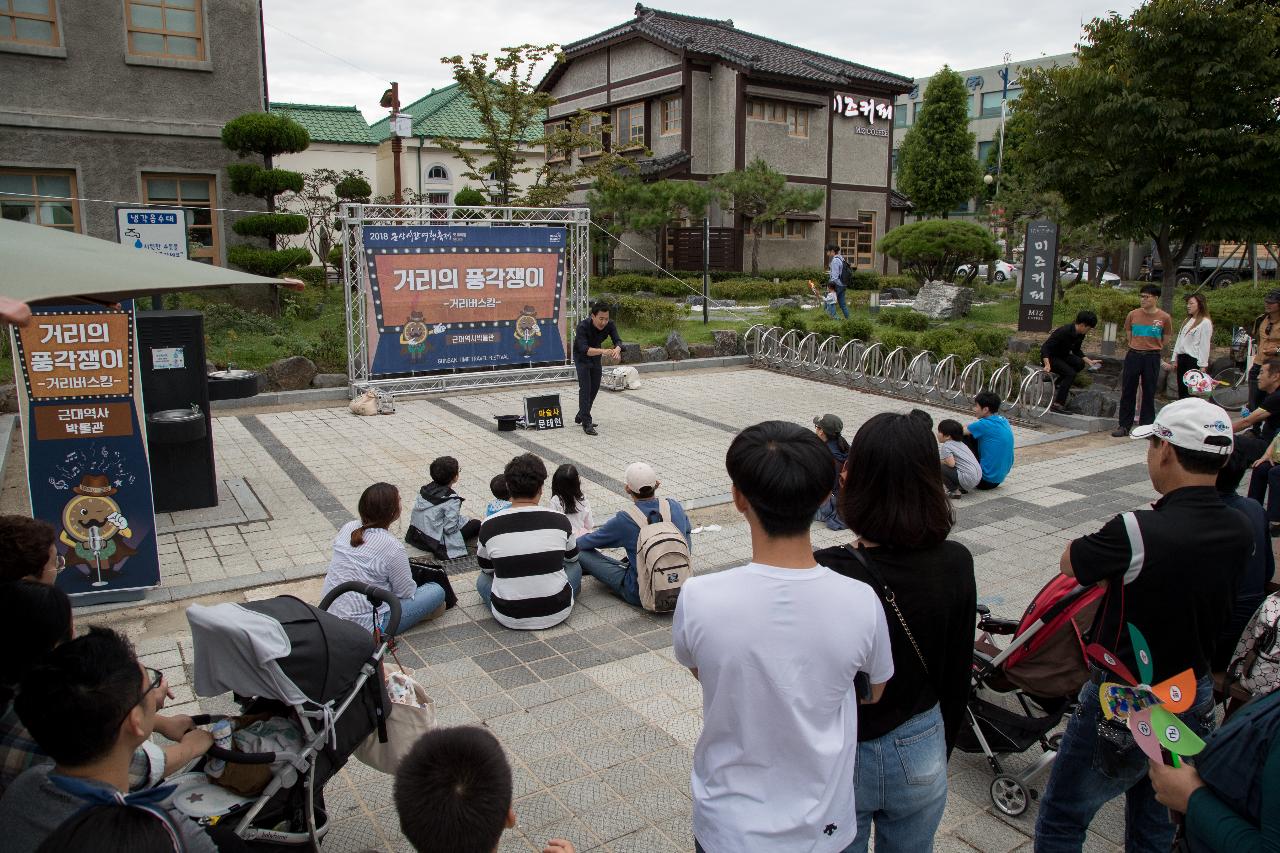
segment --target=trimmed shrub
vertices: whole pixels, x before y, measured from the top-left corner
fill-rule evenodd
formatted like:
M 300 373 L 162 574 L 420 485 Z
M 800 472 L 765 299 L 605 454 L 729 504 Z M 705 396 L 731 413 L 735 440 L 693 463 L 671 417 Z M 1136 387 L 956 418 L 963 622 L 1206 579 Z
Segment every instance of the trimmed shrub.
M 254 154 L 271 156 L 302 151 L 309 146 L 310 138 L 306 128 L 283 113 L 246 113 L 228 122 L 221 131 L 221 138 L 224 146 L 242 157 Z
M 914 350 L 920 348 L 921 336 L 916 333 L 893 329 L 880 333 L 879 338 L 887 352 L 900 347 L 904 347 Z
M 326 260 L 330 265 L 340 267 L 343 262 L 343 247 L 340 245 L 330 248 Z
M 778 313 L 777 324 L 780 327 L 787 330 L 807 331 L 806 316 L 806 312 L 801 308 L 781 308 Z
M 1006 355 L 1008 345 L 1009 331 L 1005 329 L 996 327 L 971 327 L 965 330 L 971 337 L 980 354 L 995 357 Z
M 921 337 L 921 346 L 930 351 L 940 360 L 948 355 L 954 354 L 962 364 L 966 364 L 978 355 L 978 348 L 972 337 L 953 327 L 943 327 L 926 332 Z
M 843 337 L 843 326 L 841 322 L 828 316 L 825 316 L 808 322 L 807 324 L 809 331 L 817 333 L 821 336 L 826 337 Z
M 870 271 L 855 271 L 851 273 L 852 283 L 851 289 L 855 290 L 874 291 L 880 290 L 882 286 L 880 274 Z
M 907 275 L 892 275 L 890 276 L 879 276 L 877 287 L 872 289 L 885 289 L 891 287 L 904 289 L 913 294 L 917 293 L 921 286 L 920 282 L 911 276 Z
M 243 236 L 266 237 L 281 234 L 297 235 L 307 233 L 309 222 L 306 215 L 282 213 L 261 213 L 242 217 L 234 222 L 232 226 L 234 232 Z
M 293 276 L 303 281 L 309 286 L 314 287 L 326 284 L 326 276 L 324 267 L 316 266 L 308 266 L 298 268 L 292 271 Z
M 1130 311 L 1140 307 L 1140 301 L 1136 292 L 1119 291 L 1109 287 L 1096 287 L 1085 285 L 1072 288 L 1064 304 L 1070 307 L 1069 313 L 1073 316 L 1080 310 L 1088 308 L 1096 312 L 1101 322 L 1112 322 L 1121 324 Z
M 593 290 L 603 293 L 631 294 L 640 291 L 647 291 L 661 296 L 682 297 L 701 292 L 700 282 L 675 280 L 664 276 L 658 277 L 632 273 L 624 273 L 611 276 L 596 278 L 593 283 Z
M 244 245 L 235 245 L 228 248 L 227 257 L 230 263 L 250 273 L 267 277 L 276 277 L 294 267 L 311 263 L 311 251 L 305 248 L 274 250 L 260 248 Z
M 282 327 L 278 320 L 255 311 L 246 311 L 227 302 L 210 301 L 203 307 L 205 334 L 211 337 L 218 337 L 230 332 L 257 334 L 270 334 L 278 331 Z
M 780 281 L 777 285 L 770 281 L 740 278 L 712 284 L 710 290 L 713 298 L 724 299 L 734 299 L 740 301 L 766 301 L 770 299 L 803 295 L 811 297 L 812 293 L 808 286 L 807 280 L 792 279 Z
M 662 300 L 646 299 L 629 296 L 619 296 L 614 305 L 614 311 L 618 325 L 628 325 L 636 328 L 660 330 L 674 328 L 682 317 L 683 311 L 680 305 Z
M 922 332 L 928 330 L 930 322 L 927 316 L 906 308 L 894 308 L 882 311 L 880 315 L 881 323 L 887 323 L 899 329 L 906 331 Z
M 874 337 L 874 328 L 872 323 L 869 319 L 861 317 L 851 317 L 840 322 L 841 336 L 850 339 L 857 339 L 868 343 Z

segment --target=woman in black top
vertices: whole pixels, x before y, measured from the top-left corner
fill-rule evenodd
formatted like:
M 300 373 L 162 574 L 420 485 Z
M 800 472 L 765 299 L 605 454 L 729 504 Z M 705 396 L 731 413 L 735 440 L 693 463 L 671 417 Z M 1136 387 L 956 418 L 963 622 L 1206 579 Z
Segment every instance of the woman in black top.
M 874 823 L 877 853 L 930 850 L 946 801 L 946 764 L 967 703 L 976 614 L 976 587 L 972 556 L 962 544 L 946 540 L 954 521 L 937 462 L 936 441 L 924 425 L 909 415 L 882 413 L 864 423 L 853 439 L 841 479 L 840 509 L 844 520 L 859 536 L 855 544 L 816 551 L 815 561 L 845 575 L 869 584 L 883 600 L 893 649 L 894 672 L 879 703 L 859 707 L 855 797 L 858 820 L 857 838 L 850 850 L 866 850 Z

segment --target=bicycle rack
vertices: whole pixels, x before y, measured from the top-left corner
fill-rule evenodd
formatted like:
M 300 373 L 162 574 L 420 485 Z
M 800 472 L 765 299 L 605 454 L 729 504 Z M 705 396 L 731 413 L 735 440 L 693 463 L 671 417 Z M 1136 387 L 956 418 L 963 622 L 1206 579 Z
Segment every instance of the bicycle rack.
M 963 395 L 967 397 L 971 397 L 982 391 L 985 383 L 985 364 L 981 358 L 976 358 L 963 369 L 958 380 L 956 396 Z
M 843 339 L 837 336 L 829 336 L 818 347 L 817 361 L 819 369 L 833 375 L 838 375 L 840 371 L 839 364 L 840 355 L 844 347 Z
M 1039 418 L 1048 412 L 1054 400 L 1057 379 L 1053 374 L 1032 366 L 1028 366 L 1024 369 L 1026 373 L 1020 385 L 1016 402 L 1020 414 Z
M 961 393 L 959 360 L 956 355 L 950 354 L 940 361 L 935 369 L 934 385 L 939 395 L 947 400 L 955 400 Z
M 865 378 L 876 384 L 881 384 L 885 378 L 882 374 L 883 366 L 885 359 L 884 348 L 881 343 L 873 343 L 863 351 L 858 362 L 856 378 Z
M 1013 391 L 1013 378 L 1010 365 L 1005 363 L 994 370 L 986 384 L 987 389 L 995 393 L 1012 408 L 1016 401 L 1011 395 Z
M 743 342 L 745 354 L 754 362 L 761 360 L 761 339 L 763 335 L 768 328 L 762 324 L 754 324 L 748 328 L 744 335 Z
M 928 396 L 933 389 L 936 376 L 936 361 L 932 353 L 927 350 L 922 350 L 911 361 L 907 371 L 907 377 L 912 388 L 922 397 Z
M 885 358 L 881 372 L 881 381 L 886 382 L 899 390 L 905 389 L 911 382 L 907 378 L 907 351 L 905 347 L 900 346 L 892 350 Z
M 776 327 L 771 327 L 762 334 L 761 341 L 761 357 L 764 362 L 773 365 L 778 364 L 780 348 L 779 344 L 782 330 Z
M 811 372 L 819 372 L 823 366 L 818 357 L 818 336 L 817 332 L 811 332 L 801 340 L 798 347 L 798 360 L 797 367 L 802 366 L 806 368 Z

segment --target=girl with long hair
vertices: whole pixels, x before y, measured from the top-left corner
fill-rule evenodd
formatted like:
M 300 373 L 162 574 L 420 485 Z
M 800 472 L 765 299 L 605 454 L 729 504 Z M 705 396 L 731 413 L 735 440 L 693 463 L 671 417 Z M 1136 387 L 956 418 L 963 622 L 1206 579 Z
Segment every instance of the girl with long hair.
M 1192 293 L 1186 300 L 1187 319 L 1178 334 L 1173 350 L 1173 362 L 1165 365 L 1175 371 L 1178 396 L 1179 400 L 1188 397 L 1190 393 L 1182 378 L 1191 370 L 1209 371 L 1210 363 L 1210 350 L 1213 327 L 1205 297 L 1198 293 Z
M 569 519 L 575 538 L 591 532 L 594 528 L 591 506 L 583 494 L 579 472 L 573 464 L 565 464 L 558 467 L 552 478 L 550 507 L 565 514 Z

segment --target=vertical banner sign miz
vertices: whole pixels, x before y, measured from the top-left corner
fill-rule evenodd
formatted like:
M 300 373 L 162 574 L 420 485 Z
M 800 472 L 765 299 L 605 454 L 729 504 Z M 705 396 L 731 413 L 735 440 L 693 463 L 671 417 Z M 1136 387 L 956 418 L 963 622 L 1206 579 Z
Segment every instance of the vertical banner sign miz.
M 365 226 L 362 236 L 369 283 L 367 311 L 371 374 L 376 377 L 446 370 L 467 370 L 563 362 L 566 350 L 561 322 L 564 311 L 564 277 L 567 230 L 562 227 L 507 227 L 459 226 L 443 223 L 437 226 Z
M 1028 222 L 1026 233 L 1023 271 L 1020 277 L 1021 292 L 1018 331 L 1049 331 L 1052 327 L 1053 302 L 1058 273 L 1058 225 L 1051 220 L 1041 219 Z
M 154 511 L 145 437 L 141 424 L 141 394 L 136 362 L 133 308 L 65 307 L 33 307 L 33 320 L 26 328 L 10 330 L 19 374 L 18 391 L 23 425 L 32 516 L 50 522 L 58 532 L 56 547 L 68 567 L 58 576 L 57 586 L 73 597 L 142 589 L 160 585 Z

